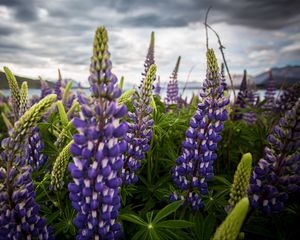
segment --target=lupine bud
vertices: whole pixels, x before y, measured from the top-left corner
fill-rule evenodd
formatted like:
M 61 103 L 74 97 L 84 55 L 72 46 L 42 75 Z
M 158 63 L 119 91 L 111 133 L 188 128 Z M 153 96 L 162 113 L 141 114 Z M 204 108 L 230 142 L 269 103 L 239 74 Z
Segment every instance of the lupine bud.
M 109 58 L 107 30 L 103 27 L 99 27 L 95 33 L 93 53 L 91 60 L 89 82 L 92 95 L 92 99 L 84 98 L 78 100 L 81 102 L 81 109 L 80 118 L 74 118 L 73 123 L 78 132 L 73 137 L 74 142 L 70 147 L 70 153 L 73 155 L 74 163 L 69 163 L 68 169 L 74 181 L 69 183 L 68 188 L 70 192 L 69 196 L 73 207 L 77 212 L 77 216 L 73 221 L 74 225 L 78 228 L 77 239 L 118 239 L 121 234 L 121 225 L 116 221 L 120 206 L 119 187 L 121 183 L 120 177 L 123 161 L 121 156 L 126 149 L 126 143 L 123 139 L 127 131 L 127 125 L 124 121 L 120 123 L 120 119 L 127 113 L 127 108 L 122 105 L 117 107 L 116 100 L 121 94 L 120 89 L 116 86 L 117 80 L 116 76 L 111 72 L 112 64 Z M 115 133 L 116 129 L 121 130 L 119 134 Z
M 55 190 L 61 189 L 63 187 L 64 183 L 64 178 L 67 167 L 71 156 L 70 149 L 71 144 L 73 144 L 73 141 L 71 141 L 68 145 L 67 144 L 59 154 L 54 163 L 53 168 L 51 174 L 51 185 L 54 189 Z
M 214 235 L 213 240 L 232 240 L 237 239 L 238 236 L 240 232 L 240 230 L 247 215 L 249 208 L 249 201 L 247 197 L 245 197 L 239 201 L 232 211 L 226 218 L 223 222 L 217 229 Z
M 234 175 L 234 179 L 230 192 L 229 206 L 227 206 L 227 210 L 229 213 L 241 199 L 247 196 L 247 189 L 249 185 L 249 181 L 251 173 L 252 167 L 252 155 L 249 153 L 243 155 L 241 160 Z
M 131 120 L 131 122 L 129 125 L 128 133 L 126 139 L 128 143 L 128 149 L 124 157 L 124 166 L 122 170 L 122 177 L 125 184 L 129 184 L 137 182 L 138 179 L 136 175 L 136 171 L 141 167 L 141 164 L 145 157 L 146 152 L 149 150 L 149 143 L 152 138 L 152 128 L 153 122 L 150 118 L 150 114 L 152 113 L 152 109 L 149 105 L 152 99 L 151 99 L 153 87 L 153 82 L 155 79 L 156 69 L 156 65 L 151 65 L 147 73 L 146 78 L 142 82 L 140 89 L 139 94 L 136 93 L 133 97 L 133 103 L 136 107 L 134 113 L 129 113 L 128 116 Z
M 51 237 L 46 226 L 46 220 L 38 216 L 39 207 L 35 201 L 34 187 L 30 177 L 32 170 L 31 166 L 25 164 L 24 157 L 25 153 L 23 151 L 26 147 L 26 139 L 31 130 L 56 100 L 56 95 L 50 95 L 33 106 L 27 111 L 25 112 L 10 132 L 8 137 L 2 141 L 2 146 L 4 149 L 0 156 L 1 160 L 6 162 L 6 169 L 2 168 L 0 176 L 0 192 L 0 234 L 8 239 L 20 239 L 25 236 L 29 239 L 51 239 Z
M 17 116 L 21 117 L 26 111 L 28 106 L 27 107 L 28 101 L 28 89 L 27 82 L 23 82 L 21 87 L 20 96 L 20 104 L 19 115 Z
M 20 90 L 17 82 L 14 76 L 10 70 L 6 67 L 4 67 L 4 69 L 10 90 L 12 99 L 12 107 L 14 112 L 14 116 L 15 122 L 18 118 L 20 109 Z
M 203 88 L 199 96 L 203 98 L 200 104 L 198 104 L 198 109 L 190 121 L 189 127 L 186 132 L 186 140 L 182 142 L 182 155 L 177 158 L 176 165 L 172 170 L 173 181 L 182 192 L 181 196 L 188 202 L 193 210 L 197 210 L 203 206 L 200 196 L 208 193 L 207 185 L 207 181 L 213 177 L 213 163 L 217 156 L 215 152 L 218 143 L 221 139 L 220 133 L 224 127 L 223 123 L 227 118 L 227 113 L 226 106 L 229 102 L 229 98 L 224 96 L 224 83 L 221 79 L 215 55 L 212 49 L 209 49 L 207 53 L 207 78 L 203 84 Z M 180 198 L 173 195 L 171 199 L 178 199 Z
M 285 113 L 285 116 L 281 118 L 278 125 L 273 128 L 272 132 L 268 137 L 269 144 L 264 151 L 264 158 L 260 159 L 251 176 L 248 191 L 248 195 L 250 202 L 252 208 L 258 208 L 266 213 L 277 212 L 283 209 L 284 203 L 288 198 L 288 194 L 292 192 L 299 191 L 300 187 L 300 179 L 299 175 L 300 171 L 300 141 L 299 137 L 300 131 L 300 100 L 298 100 L 294 107 Z
M 167 86 L 167 94 L 166 103 L 169 104 L 177 104 L 179 96 L 179 93 L 177 76 L 179 68 L 181 57 L 179 56 L 177 60 L 176 64 L 171 76 L 170 75 L 170 80 Z

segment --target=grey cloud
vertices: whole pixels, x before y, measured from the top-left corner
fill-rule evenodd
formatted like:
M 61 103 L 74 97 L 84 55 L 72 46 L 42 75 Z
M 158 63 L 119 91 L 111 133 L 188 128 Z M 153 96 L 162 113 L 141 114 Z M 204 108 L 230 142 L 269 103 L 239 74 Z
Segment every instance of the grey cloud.
M 38 9 L 36 3 L 36 1 L 32 0 L 25 0 L 27 1 L 19 0 L 1 0 L 0 5 L 8 6 L 14 10 L 14 14 L 16 19 L 25 22 L 34 21 L 38 19 Z

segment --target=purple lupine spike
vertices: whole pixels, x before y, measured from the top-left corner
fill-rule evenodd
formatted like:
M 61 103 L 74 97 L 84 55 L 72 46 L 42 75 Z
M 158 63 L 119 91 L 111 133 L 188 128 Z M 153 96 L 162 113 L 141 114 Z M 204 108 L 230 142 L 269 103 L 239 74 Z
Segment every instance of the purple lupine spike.
M 280 113 L 284 114 L 286 111 L 291 110 L 294 105 L 298 100 L 300 97 L 300 81 L 298 81 L 298 82 L 294 84 L 289 88 L 283 91 L 283 92 L 280 96 L 276 101 L 275 107 L 275 111 L 278 113 Z
M 32 134 L 29 136 L 28 141 L 28 157 L 27 155 L 28 163 L 31 165 L 33 169 L 37 169 L 44 165 L 48 158 L 49 157 L 41 152 L 44 150 L 44 144 L 42 140 L 41 139 L 39 132 L 39 128 L 37 127 L 36 127 L 32 129 Z
M 49 87 L 48 83 L 44 80 L 40 79 L 41 85 L 41 95 L 40 99 L 42 99 L 48 95 L 50 95 L 52 93 L 52 89 Z
M 300 190 L 300 120 L 300 100 L 299 100 L 292 109 L 286 112 L 285 116 L 281 118 L 278 125 L 273 128 L 272 132 L 268 137 L 269 145 L 264 150 L 264 158 L 260 159 L 251 176 L 248 191 L 248 195 L 252 209 L 258 208 L 265 213 L 277 212 L 283 209 L 285 201 L 288 199 L 288 194 Z
M 155 64 L 154 53 L 155 39 L 154 32 L 151 32 L 151 37 L 149 46 L 148 50 L 144 64 L 144 72 L 142 72 L 142 77 L 143 75 L 142 82 L 146 76 L 149 69 L 151 65 Z M 142 83 L 141 84 L 142 86 Z
M 179 96 L 179 92 L 178 83 L 177 77 L 180 63 L 181 57 L 179 56 L 176 63 L 175 67 L 170 78 L 169 82 L 167 86 L 167 95 L 166 102 L 168 105 L 173 104 L 177 104 Z
M 267 86 L 265 94 L 266 103 L 265 104 L 263 107 L 269 112 L 270 111 L 274 108 L 275 100 L 275 93 L 276 89 L 275 85 L 275 81 L 272 75 L 272 71 L 270 69 L 269 74 L 269 78 L 267 84 Z
M 79 229 L 76 239 L 118 239 L 121 234 L 121 225 L 116 221 L 120 206 L 119 187 L 123 181 L 120 176 L 123 163 L 122 154 L 127 148 L 127 144 L 124 138 L 127 132 L 128 126 L 126 122 L 120 122 L 120 118 L 127 114 L 127 109 L 125 105 L 117 106 L 116 99 L 122 94 L 116 83 L 118 78 L 111 72 L 112 64 L 110 60 L 110 54 L 108 50 L 108 41 L 107 32 L 104 27 L 100 27 L 96 30 L 94 41 L 93 55 L 91 59 L 89 83 L 92 94 L 92 98 L 88 99 L 83 96 L 79 101 L 81 104 L 81 109 L 80 118 L 74 118 L 73 123 L 79 133 L 73 135 L 74 142 L 70 148 L 70 152 L 73 156 L 74 162 L 69 164 L 68 168 L 74 181 L 69 183 L 68 188 L 70 192 L 69 196 L 73 207 L 77 212 L 77 216 L 72 223 Z
M 4 163 L 0 169 L 0 239 L 52 239 L 51 234 L 47 228 L 45 219 L 39 216 L 39 207 L 35 200 L 34 186 L 30 176 L 32 169 L 30 165 L 26 164 L 26 151 L 23 150 L 27 148 L 27 136 L 31 130 L 41 118 L 45 112 L 49 109 L 56 99 L 56 95 L 50 95 L 42 100 L 31 108 L 15 123 L 13 128 L 9 132 L 9 137 L 3 140 L 1 143 L 3 150 L 0 156 L 0 161 Z
M 255 106 L 256 102 L 256 98 L 255 94 L 252 89 L 248 88 L 250 89 L 246 90 L 245 95 L 246 95 L 244 100 L 247 104 L 248 106 L 245 105 L 245 108 L 250 107 L 251 105 L 251 107 Z M 242 119 L 248 123 L 249 124 L 254 124 L 256 121 L 257 120 L 256 115 L 253 111 L 249 111 L 242 114 Z
M 207 77 L 203 84 L 203 88 L 200 94 L 202 101 L 198 105 L 198 109 L 195 114 L 190 120 L 189 127 L 186 132 L 186 140 L 182 142 L 182 155 L 177 158 L 176 165 L 172 170 L 172 176 L 174 182 L 181 192 L 182 193 L 176 192 L 171 195 L 170 200 L 173 201 L 180 199 L 185 199 L 189 204 L 193 210 L 197 210 L 203 206 L 201 199 L 201 195 L 208 194 L 207 181 L 213 177 L 213 162 L 217 159 L 216 150 L 217 146 L 221 139 L 220 133 L 224 127 L 224 121 L 227 120 L 227 111 L 225 107 L 229 104 L 229 98 L 224 96 L 224 82 L 221 81 L 221 78 L 215 55 L 212 49 L 209 49 L 207 53 Z
M 152 138 L 152 128 L 154 121 L 149 117 L 152 112 L 152 108 L 148 105 L 150 105 L 153 87 L 153 81 L 155 80 L 156 66 L 152 65 L 149 69 L 147 74 L 142 82 L 139 93 L 135 93 L 133 97 L 133 102 L 132 102 L 135 107 L 134 113 L 128 113 L 128 117 L 130 118 L 131 122 L 129 125 L 129 127 L 126 139 L 128 143 L 128 149 L 124 156 L 124 165 L 122 171 L 122 177 L 125 184 L 130 184 L 134 183 L 138 181 L 138 177 L 136 176 L 136 172 L 141 166 L 141 164 L 145 157 L 146 152 L 150 149 L 149 143 Z
M 234 111 L 233 120 L 239 120 L 243 118 L 243 114 L 241 112 L 240 114 L 240 109 L 244 108 L 245 106 L 245 99 L 247 95 L 247 88 L 248 90 L 247 83 L 247 72 L 248 71 L 244 70 L 243 78 L 240 86 L 238 94 L 236 100 L 234 104 Z
M 54 89 L 56 96 L 57 94 L 57 100 L 61 100 L 62 98 L 62 89 L 61 91 L 62 85 L 62 78 L 61 73 L 59 68 L 58 70 L 58 75 L 59 75 L 58 79 L 55 84 L 55 91 Z
M 160 82 L 160 76 L 158 76 L 158 80 L 155 86 L 155 90 L 154 91 L 155 95 L 160 96 L 161 89 Z

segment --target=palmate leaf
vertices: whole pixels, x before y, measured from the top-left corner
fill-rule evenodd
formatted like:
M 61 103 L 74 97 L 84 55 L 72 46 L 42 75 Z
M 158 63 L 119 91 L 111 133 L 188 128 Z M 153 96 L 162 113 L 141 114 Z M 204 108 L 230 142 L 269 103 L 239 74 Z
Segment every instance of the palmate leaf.
M 143 219 L 138 216 L 134 214 L 128 214 L 124 213 L 126 214 L 121 214 L 119 217 L 120 219 L 128 221 L 142 226 L 146 226 L 146 228 L 148 224 Z
M 183 201 L 184 200 L 178 200 L 180 201 L 176 201 L 168 205 L 159 211 L 156 215 L 153 221 L 153 224 L 157 223 L 162 219 L 174 212 L 182 205 Z
M 194 227 L 195 224 L 191 222 L 184 220 L 165 220 L 167 221 L 160 222 L 155 225 L 158 228 L 183 228 Z
M 182 205 L 183 201 L 182 200 L 171 203 L 159 211 L 153 219 L 153 211 L 146 213 L 147 222 L 143 219 L 135 214 L 121 214 L 120 219 L 128 221 L 136 224 L 140 226 L 140 228 L 131 239 L 159 240 L 178 239 L 182 238 L 179 236 L 183 236 L 183 232 L 175 229 L 187 228 L 190 227 L 194 227 L 194 223 L 184 220 L 170 220 L 160 221 L 175 211 Z

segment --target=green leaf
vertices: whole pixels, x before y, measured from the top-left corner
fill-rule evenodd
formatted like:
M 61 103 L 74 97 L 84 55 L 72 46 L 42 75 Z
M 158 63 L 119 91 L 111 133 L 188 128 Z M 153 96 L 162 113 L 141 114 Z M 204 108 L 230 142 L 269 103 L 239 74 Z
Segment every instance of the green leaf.
M 153 224 L 157 223 L 162 219 L 174 212 L 180 207 L 183 202 L 183 200 L 179 200 L 181 201 L 176 201 L 168 205 L 159 211 L 155 217 L 153 221 Z
M 121 76 L 119 86 L 120 90 L 123 91 L 124 80 L 124 76 Z
M 151 100 L 150 104 L 151 108 L 155 111 L 157 111 L 157 109 L 155 101 L 153 95 L 151 96 Z
M 136 233 L 132 238 L 132 240 L 135 240 L 146 239 L 145 235 L 147 234 L 147 229 L 145 228 L 140 229 L 137 233 L 136 231 Z
M 136 224 L 143 226 L 148 226 L 148 225 L 143 219 L 136 215 L 132 214 L 123 214 L 119 216 L 120 219 L 135 223 Z
M 194 227 L 195 224 L 192 222 L 184 220 L 169 220 L 161 222 L 160 222 L 155 225 L 155 227 L 160 228 L 183 228 Z
M 58 109 L 60 117 L 61 122 L 64 128 L 65 127 L 68 125 L 68 118 L 63 105 L 62 101 L 58 101 L 57 104 Z
M 69 81 L 64 91 L 62 99 L 63 104 L 66 105 L 67 103 L 69 93 L 72 87 L 73 82 L 71 81 Z

